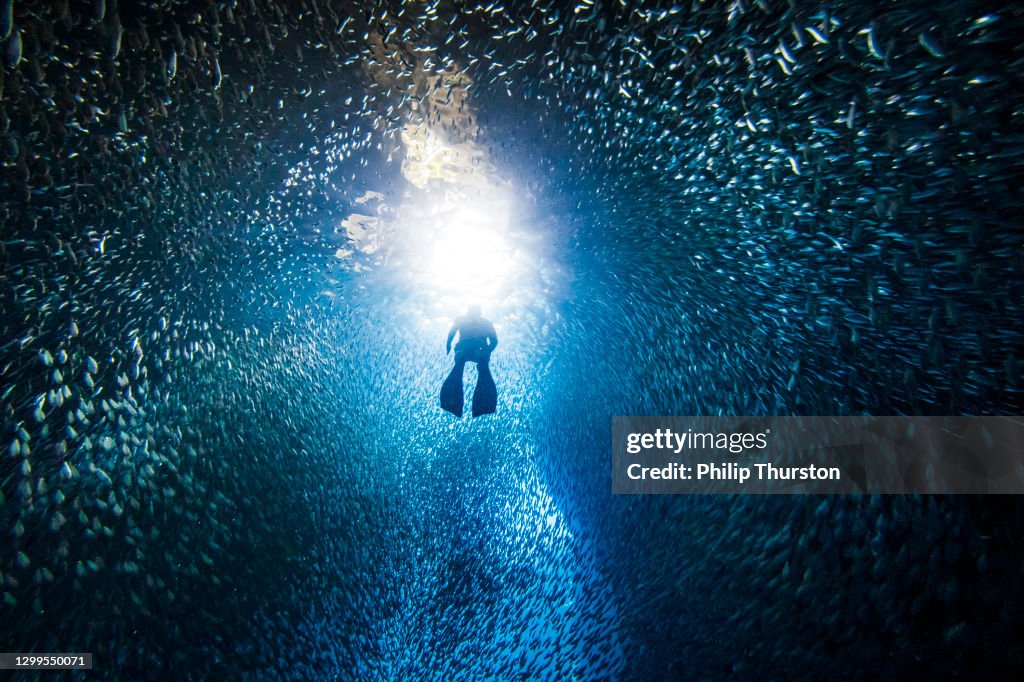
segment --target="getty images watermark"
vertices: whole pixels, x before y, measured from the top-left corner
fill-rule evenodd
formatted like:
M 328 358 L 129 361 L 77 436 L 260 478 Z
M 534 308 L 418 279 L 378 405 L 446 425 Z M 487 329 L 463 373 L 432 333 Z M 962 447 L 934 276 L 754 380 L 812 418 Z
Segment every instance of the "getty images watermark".
M 613 417 L 613 492 L 621 494 L 807 494 L 926 494 L 965 493 L 1024 494 L 1024 417 Z

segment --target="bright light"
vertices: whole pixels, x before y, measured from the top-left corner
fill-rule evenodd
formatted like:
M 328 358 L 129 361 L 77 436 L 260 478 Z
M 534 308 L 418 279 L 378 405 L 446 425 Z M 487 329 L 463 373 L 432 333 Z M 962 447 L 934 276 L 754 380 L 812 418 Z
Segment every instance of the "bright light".
M 480 183 L 477 187 L 437 188 L 424 192 L 417 202 L 405 205 L 401 219 L 405 236 L 402 261 L 410 284 L 420 295 L 422 311 L 428 319 L 450 320 L 472 303 L 480 304 L 487 315 L 500 315 L 505 302 L 519 293 L 528 269 L 527 250 L 517 236 L 519 228 L 511 224 L 511 200 L 497 184 Z
M 524 239 L 527 230 L 514 222 L 514 200 L 516 194 L 511 185 L 500 178 L 481 147 L 469 139 L 453 141 L 423 125 L 410 125 L 402 129 L 402 139 L 406 149 L 401 171 L 413 188 L 400 206 L 391 233 L 401 274 L 416 293 L 416 305 L 430 324 L 446 325 L 470 303 L 481 304 L 485 315 L 498 316 L 512 307 L 512 300 L 523 296 L 533 283 L 528 275 L 535 270 L 528 255 L 531 250 Z
M 461 295 L 484 303 L 493 302 L 500 293 L 515 265 L 515 255 L 506 238 L 507 218 L 501 214 L 500 207 L 496 206 L 497 211 L 489 215 L 478 207 L 461 207 L 439 215 L 435 227 L 431 258 L 428 268 L 431 288 L 446 295 Z

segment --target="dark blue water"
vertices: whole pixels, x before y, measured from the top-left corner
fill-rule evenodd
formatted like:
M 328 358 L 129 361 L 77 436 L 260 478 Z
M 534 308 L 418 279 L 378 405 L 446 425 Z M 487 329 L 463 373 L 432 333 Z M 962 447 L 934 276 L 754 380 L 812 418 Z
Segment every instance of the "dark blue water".
M 1022 398 L 1021 156 L 1024 146 L 1019 8 L 1003 3 L 565 3 L 113 3 L 6 3 L 0 16 L 4 44 L 0 226 L 3 449 L 0 459 L 0 651 L 93 652 L 95 679 L 862 679 L 981 678 L 1019 674 L 1024 664 L 1023 506 L 1012 497 L 624 497 L 611 495 L 612 415 L 1021 415 Z M 495 324 L 500 342 L 490 362 L 500 392 L 496 415 L 458 420 L 438 408 L 438 391 L 452 361 L 443 348 L 450 322 L 474 301 Z

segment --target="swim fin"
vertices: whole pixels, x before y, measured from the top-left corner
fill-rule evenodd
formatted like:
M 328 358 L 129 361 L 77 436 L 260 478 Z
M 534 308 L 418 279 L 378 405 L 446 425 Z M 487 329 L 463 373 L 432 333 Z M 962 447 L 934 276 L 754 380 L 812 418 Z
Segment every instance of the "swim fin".
M 440 396 L 440 405 L 442 409 L 451 413 L 457 417 L 461 418 L 463 414 L 463 371 L 465 366 L 464 362 L 455 364 L 442 386 Z
M 487 363 L 477 363 L 478 376 L 476 386 L 474 390 L 472 402 L 472 417 L 495 413 L 496 409 L 497 397 L 496 386 Z

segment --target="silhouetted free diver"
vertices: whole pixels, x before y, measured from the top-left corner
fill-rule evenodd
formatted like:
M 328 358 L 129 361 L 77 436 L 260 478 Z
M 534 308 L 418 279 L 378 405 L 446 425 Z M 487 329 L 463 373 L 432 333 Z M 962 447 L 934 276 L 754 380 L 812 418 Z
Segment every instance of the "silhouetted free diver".
M 466 362 L 476 362 L 478 377 L 472 400 L 472 417 L 496 412 L 497 395 L 495 383 L 489 369 L 489 358 L 497 344 L 497 335 L 492 323 L 481 316 L 480 306 L 473 305 L 468 308 L 466 314 L 456 319 L 448 334 L 446 344 L 446 353 L 450 352 L 453 339 L 458 334 L 459 340 L 455 347 L 454 366 L 441 387 L 440 404 L 443 409 L 461 418 L 463 413 L 463 375 Z

